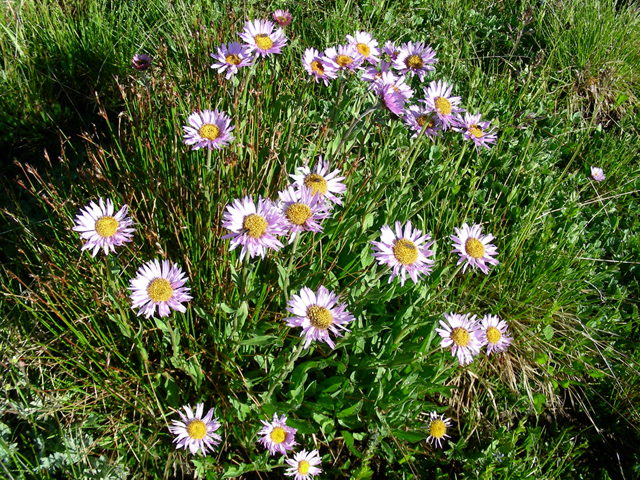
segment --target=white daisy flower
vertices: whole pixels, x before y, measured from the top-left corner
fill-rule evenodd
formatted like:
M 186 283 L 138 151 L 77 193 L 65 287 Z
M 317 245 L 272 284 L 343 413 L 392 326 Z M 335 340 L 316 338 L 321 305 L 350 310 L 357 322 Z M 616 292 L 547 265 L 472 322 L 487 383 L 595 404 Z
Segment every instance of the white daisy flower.
M 322 472 L 322 469 L 316 466 L 322 464 L 322 461 L 317 450 L 309 451 L 304 450 L 294 455 L 294 459 L 286 459 L 285 462 L 291 466 L 285 471 L 285 475 L 290 476 L 295 476 L 294 480 L 308 480 Z
M 102 247 L 105 255 L 115 251 L 115 247 L 132 241 L 132 235 L 135 229 L 131 227 L 133 220 L 127 216 L 128 206 L 124 205 L 118 212 L 114 214 L 114 206 L 111 199 L 104 200 L 100 197 L 97 204 L 91 201 L 75 218 L 76 226 L 72 227 L 73 231 L 79 232 L 81 238 L 87 240 L 80 250 L 93 249 L 92 256 L 93 258 Z
M 182 448 L 190 450 L 195 455 L 199 449 L 204 456 L 221 442 L 221 436 L 215 433 L 221 426 L 217 418 L 213 418 L 214 413 L 214 409 L 210 409 L 206 416 L 203 419 L 203 403 L 196 404 L 195 415 L 189 405 L 183 407 L 187 415 L 184 415 L 178 410 L 181 420 L 172 420 L 173 426 L 168 428 L 176 437 L 173 441 L 176 445 L 177 449 Z
M 440 448 L 442 448 L 442 441 L 446 438 L 451 437 L 447 434 L 447 430 L 451 425 L 451 418 L 446 418 L 442 415 L 438 416 L 437 412 L 434 411 L 430 413 L 430 417 L 427 421 L 427 428 L 429 432 L 428 442 L 438 446 Z
M 448 314 L 444 314 L 446 322 L 442 320 L 439 322 L 442 328 L 436 328 L 436 330 L 443 339 L 441 343 L 442 349 L 452 345 L 452 356 L 457 356 L 460 365 L 463 366 L 472 362 L 474 357 L 479 354 L 482 345 L 479 337 L 480 333 L 475 314 L 471 318 L 469 314 L 462 315 L 452 313 Z
M 259 433 L 262 437 L 259 441 L 263 446 L 269 450 L 271 455 L 275 455 L 277 452 L 284 455 L 296 445 L 295 436 L 297 429 L 287 426 L 286 421 L 287 417 L 284 415 L 280 418 L 274 413 L 272 422 L 261 420 L 264 426 Z
M 474 269 L 479 268 L 483 273 L 488 274 L 489 270 L 488 264 L 493 265 L 497 265 L 500 263 L 494 258 L 498 253 L 497 248 L 489 242 L 494 239 L 493 235 L 481 235 L 482 228 L 480 224 L 475 224 L 470 228 L 465 222 L 460 229 L 454 228 L 456 235 L 450 236 L 454 243 L 451 245 L 455 248 L 450 252 L 455 252 L 459 254 L 460 258 L 457 265 L 464 263 L 463 274 L 469 265 Z
M 246 47 L 235 41 L 229 43 L 228 46 L 223 43 L 217 50 L 217 54 L 210 53 L 210 56 L 216 61 L 211 66 L 212 69 L 216 69 L 220 73 L 227 72 L 225 76 L 227 80 L 238 73 L 239 69 L 251 65 L 253 57 Z
M 321 155 L 316 162 L 313 174 L 308 166 L 297 167 L 296 174 L 289 174 L 294 181 L 294 185 L 298 187 L 306 186 L 312 190 L 312 195 L 316 195 L 319 192 L 322 197 L 331 202 L 337 204 L 342 204 L 342 200 L 337 196 L 345 192 L 347 188 L 342 181 L 346 177 L 338 175 L 342 172 L 338 168 L 329 173 L 329 161 L 324 161 Z
M 482 345 L 487 345 L 487 356 L 494 352 L 505 351 L 511 343 L 512 339 L 508 333 L 508 324 L 494 315 L 485 315 L 481 321 L 480 338 Z
M 280 27 L 274 32 L 275 27 L 271 21 L 267 20 L 256 20 L 252 22 L 248 21 L 245 23 L 243 32 L 238 34 L 247 44 L 247 48 L 249 52 L 264 57 L 270 56 L 273 54 L 281 54 L 281 50 L 287 44 L 287 38 Z
M 346 36 L 348 43 L 355 46 L 359 54 L 362 55 L 367 62 L 374 65 L 378 63 L 380 54 L 381 53 L 378 47 L 378 41 L 374 39 L 370 33 L 365 32 L 357 32 L 354 36 L 348 35 Z
M 602 168 L 591 166 L 591 177 L 595 180 L 599 182 L 605 181 L 606 177 Z
M 443 124 L 443 128 L 446 129 L 455 122 L 456 114 L 464 111 L 464 109 L 458 108 L 461 98 L 457 97 L 451 96 L 453 85 L 437 80 L 439 81 L 432 81 L 424 91 L 426 98 L 420 101 L 426 104 L 427 108 L 431 111 L 435 111 Z
M 313 194 L 312 189 L 305 186 L 297 188 L 289 186 L 286 190 L 279 192 L 280 201 L 279 208 L 290 234 L 289 244 L 293 242 L 297 234 L 305 231 L 318 232 L 322 231 L 323 229 L 319 222 L 330 216 L 330 204 L 326 203 L 320 193 Z

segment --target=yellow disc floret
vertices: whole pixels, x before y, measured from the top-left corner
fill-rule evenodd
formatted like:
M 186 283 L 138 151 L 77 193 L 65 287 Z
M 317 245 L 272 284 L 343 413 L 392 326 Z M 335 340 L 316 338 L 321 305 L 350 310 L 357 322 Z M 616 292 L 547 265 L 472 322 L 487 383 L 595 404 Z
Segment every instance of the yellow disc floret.
M 162 278 L 157 278 L 150 282 L 147 288 L 147 292 L 149 297 L 154 303 L 165 302 L 171 298 L 173 294 L 173 289 L 170 284 L 166 279 Z
M 109 238 L 116 234 L 119 224 L 119 223 L 114 217 L 110 216 L 103 216 L 97 220 L 95 224 L 95 230 L 101 237 L 105 238 Z
M 413 54 L 406 58 L 405 63 L 408 69 L 409 68 L 413 70 L 418 69 L 423 67 L 424 63 L 421 57 L 418 55 Z
M 206 436 L 207 430 L 206 424 L 202 420 L 194 419 L 188 424 L 187 428 L 187 432 L 190 438 L 194 440 L 201 440 Z
M 335 60 L 338 65 L 342 68 L 346 67 L 353 62 L 352 58 L 346 55 L 338 55 Z
M 310 468 L 310 464 L 307 460 L 303 460 L 299 462 L 298 467 L 298 473 L 301 475 L 307 475 Z
M 252 214 L 245 217 L 243 221 L 243 229 L 247 230 L 248 235 L 253 238 L 260 238 L 265 232 L 267 230 L 268 224 L 267 220 L 263 217 L 257 214 Z
M 228 54 L 225 58 L 226 63 L 237 65 L 241 63 L 241 60 L 239 56 L 235 54 Z
M 268 50 L 273 47 L 273 42 L 267 34 L 259 34 L 254 37 L 257 47 L 264 51 Z
M 331 313 L 327 308 L 316 305 L 312 305 L 307 308 L 307 317 L 309 318 L 311 325 L 317 329 L 325 330 L 333 323 L 333 319 Z
M 429 427 L 429 432 L 430 436 L 436 439 L 441 439 L 445 436 L 447 428 L 445 423 L 442 419 L 437 419 L 432 421 Z
M 395 242 L 393 249 L 393 253 L 396 259 L 403 265 L 410 265 L 415 263 L 418 257 L 418 249 L 414 243 L 410 240 L 406 239 L 400 239 Z
M 292 223 L 296 225 L 302 225 L 312 216 L 312 212 L 309 206 L 303 203 L 295 203 L 290 206 L 286 210 L 285 214 L 288 220 Z
M 443 97 L 437 97 L 435 100 L 435 107 L 438 112 L 443 115 L 447 115 L 451 114 L 452 110 L 452 108 L 451 104 L 447 98 Z
M 324 75 L 324 68 L 321 62 L 317 61 L 318 60 L 313 60 L 310 65 L 312 71 L 315 72 L 319 75 Z
M 212 141 L 216 140 L 220 135 L 220 129 L 218 126 L 210 124 L 205 124 L 200 127 L 198 134 L 203 138 Z
M 485 248 L 482 242 L 475 238 L 468 238 L 465 244 L 465 250 L 468 255 L 476 259 L 482 258 L 485 253 Z
M 464 328 L 460 327 L 455 327 L 450 334 L 450 337 L 457 346 L 462 347 L 466 347 L 468 344 L 470 339 L 470 335 L 468 330 Z
M 368 57 L 370 54 L 370 47 L 367 45 L 363 43 L 358 43 L 356 47 L 357 47 L 358 52 L 365 57 Z
M 285 441 L 286 437 L 286 433 L 283 428 L 279 427 L 275 427 L 270 434 L 270 438 L 274 443 L 278 443 L 279 444 Z
M 418 124 L 420 127 L 424 127 L 426 123 L 426 128 L 433 128 L 435 122 L 432 115 L 419 115 L 416 120 Z
M 482 129 L 478 126 L 477 125 L 473 125 L 469 126 L 468 131 L 470 134 L 476 138 L 481 138 L 483 134 L 483 133 Z
M 306 176 L 304 180 L 304 185 L 312 189 L 312 196 L 319 192 L 324 196 L 327 192 L 328 186 L 326 181 L 323 176 L 314 173 Z
M 498 343 L 501 338 L 502 334 L 501 334 L 500 330 L 493 326 L 491 326 L 487 328 L 486 333 L 487 340 L 492 344 L 494 345 Z

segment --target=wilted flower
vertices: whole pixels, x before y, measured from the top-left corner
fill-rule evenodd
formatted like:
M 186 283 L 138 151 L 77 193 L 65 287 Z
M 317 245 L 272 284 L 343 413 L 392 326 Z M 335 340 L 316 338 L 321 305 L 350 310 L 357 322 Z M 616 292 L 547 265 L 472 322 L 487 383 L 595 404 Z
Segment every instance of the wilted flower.
M 92 255 L 94 258 L 101 247 L 104 251 L 104 255 L 108 255 L 110 251 L 115 252 L 115 247 L 123 245 L 126 242 L 133 241 L 131 237 L 135 229 L 131 227 L 133 220 L 127 216 L 128 207 L 126 204 L 114 215 L 114 206 L 111 198 L 104 201 L 101 197 L 97 203 L 92 202 L 87 206 L 75 217 L 76 226 L 72 227 L 72 230 L 79 232 L 81 238 L 87 240 L 81 250 L 93 249 Z
M 152 59 L 149 55 L 145 54 L 135 54 L 132 58 L 132 68 L 133 68 L 139 71 L 143 71 L 148 69 L 151 65 Z
M 184 415 L 178 410 L 181 420 L 172 420 L 173 426 L 168 428 L 176 437 L 172 443 L 176 443 L 176 448 L 189 448 L 192 454 L 196 454 L 198 450 L 201 450 L 204 456 L 221 442 L 221 436 L 215 433 L 221 426 L 217 418 L 213 418 L 214 413 L 214 409 L 210 409 L 205 417 L 202 417 L 203 411 L 203 403 L 196 404 L 196 412 L 194 413 L 189 405 L 183 407 L 187 415 Z
M 188 118 L 189 126 L 183 126 L 185 137 L 183 143 L 194 146 L 191 149 L 196 150 L 205 147 L 211 149 L 222 149 L 235 139 L 230 133 L 236 126 L 231 125 L 231 120 L 226 113 L 216 110 L 205 110 L 199 113 L 194 111 Z

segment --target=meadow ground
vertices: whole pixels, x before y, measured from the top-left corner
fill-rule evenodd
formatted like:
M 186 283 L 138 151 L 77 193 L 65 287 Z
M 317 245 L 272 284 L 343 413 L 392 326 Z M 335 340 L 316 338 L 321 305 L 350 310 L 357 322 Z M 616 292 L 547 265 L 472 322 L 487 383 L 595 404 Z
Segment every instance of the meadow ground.
M 640 471 L 639 399 L 640 155 L 638 97 L 640 78 L 640 12 L 635 2 L 586 0 L 530 1 L 403 0 L 262 2 L 167 2 L 87 0 L 7 0 L 0 11 L 0 137 L 2 197 L 0 220 L 0 370 L 0 470 L 5 478 L 167 479 L 180 478 L 282 478 L 296 468 L 299 478 L 399 479 L 420 478 L 638 478 Z M 340 49 L 358 32 L 369 32 L 381 47 L 396 43 L 379 57 L 393 64 L 380 76 L 356 51 Z M 242 64 L 246 49 L 221 57 L 241 67 L 234 76 L 210 68 L 220 45 L 235 41 L 252 44 L 265 55 Z M 282 28 L 287 44 L 273 31 L 243 33 L 247 22 L 270 17 L 278 7 L 291 11 L 292 23 Z M 176 430 L 195 451 L 199 439 L 215 444 L 206 455 L 175 447 Z M 204 405 L 202 415 L 175 429 L 187 406 Z M 99 199 L 112 200 L 115 210 L 102 209 Z M 312 187 L 286 190 L 295 182 Z M 114 244 L 108 255 L 99 247 Z

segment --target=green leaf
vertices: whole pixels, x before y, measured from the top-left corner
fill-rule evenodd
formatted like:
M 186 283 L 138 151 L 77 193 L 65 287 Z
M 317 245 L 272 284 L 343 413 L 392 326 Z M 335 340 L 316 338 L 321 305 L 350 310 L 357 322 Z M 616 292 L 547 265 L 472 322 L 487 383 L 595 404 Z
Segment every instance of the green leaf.
M 554 330 L 552 326 L 551 325 L 547 325 L 543 330 L 543 334 L 546 340 L 549 341 L 553 338 L 554 332 Z
M 282 346 L 283 342 L 279 337 L 271 335 L 264 335 L 260 336 L 257 336 L 243 340 L 237 343 L 240 345 L 251 346 L 258 346 L 269 345 Z
M 355 448 L 354 443 L 354 438 L 352 434 L 348 431 L 347 430 L 343 430 L 342 429 L 341 434 L 345 441 L 345 443 L 347 447 L 351 452 L 352 453 L 359 458 L 365 458 L 365 455 L 360 452 Z
M 539 352 L 535 354 L 535 360 L 538 364 L 543 365 L 547 363 L 548 359 L 548 355 L 544 353 L 540 352 Z
M 397 437 L 403 440 L 405 440 L 411 443 L 416 443 L 425 439 L 429 436 L 416 432 L 407 431 L 399 430 L 392 430 L 392 433 Z
M 337 418 L 342 418 L 350 416 L 355 415 L 361 410 L 363 404 L 363 400 L 361 400 L 356 403 L 350 407 L 347 408 L 337 413 Z

